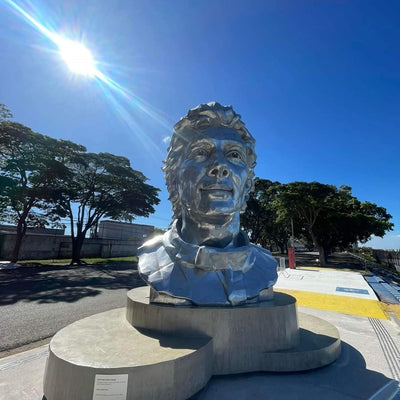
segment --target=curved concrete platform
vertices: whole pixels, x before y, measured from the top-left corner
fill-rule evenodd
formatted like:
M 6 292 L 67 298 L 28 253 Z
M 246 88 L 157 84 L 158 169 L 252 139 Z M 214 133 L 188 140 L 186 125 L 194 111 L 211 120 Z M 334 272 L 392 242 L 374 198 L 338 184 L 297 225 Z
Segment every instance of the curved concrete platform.
M 127 320 L 136 328 L 146 328 L 156 332 L 189 336 L 207 336 L 213 338 L 214 363 L 213 374 L 226 374 L 239 373 L 263 370 L 264 361 L 263 354 L 266 352 L 282 350 L 293 348 L 299 344 L 299 333 L 295 298 L 287 294 L 279 293 L 274 293 L 274 300 L 250 305 L 231 307 L 220 307 L 174 306 L 161 304 L 149 303 L 149 287 L 142 287 L 128 291 L 128 299 L 126 311 Z
M 340 356 L 340 338 L 338 330 L 326 321 L 301 313 L 298 321 L 295 298 L 287 294 L 279 292 L 274 292 L 274 300 L 256 304 L 237 307 L 198 307 L 194 306 L 176 307 L 168 305 L 149 303 L 149 287 L 142 287 L 128 291 L 128 300 L 126 312 L 127 320 L 136 328 L 147 328 L 156 332 L 169 333 L 175 335 L 197 336 L 202 335 L 213 338 L 214 365 L 213 374 L 218 375 L 259 371 L 299 371 L 317 368 L 329 364 Z
M 142 399 L 151 400 L 166 399 L 181 400 L 188 398 L 205 386 L 212 375 L 257 371 L 299 371 L 321 367 L 333 362 L 340 354 L 340 338 L 336 328 L 322 319 L 300 313 L 298 321 L 294 297 L 277 292 L 274 301 L 252 306 L 221 308 L 178 307 L 152 304 L 148 304 L 149 288 L 139 288 L 129 292 L 127 308 L 108 311 L 78 321 L 57 332 L 50 344 L 50 353 L 46 368 L 44 383 L 44 393 L 47 400 L 84 400 L 98 398 L 93 396 L 96 375 L 127 375 L 127 395 L 118 398 L 131 400 Z
M 341 342 L 339 333 L 336 327 L 322 319 L 303 313 L 299 313 L 299 331 L 300 337 L 299 344 L 292 349 L 274 352 L 265 352 L 261 370 L 273 372 L 292 372 L 310 370 L 328 365 L 335 361 L 340 355 L 341 351 Z
M 47 400 L 85 400 L 92 399 L 96 374 L 113 375 L 128 374 L 127 395 L 126 399 L 186 399 L 204 387 L 212 375 L 212 339 L 204 337 L 181 338 L 155 334 L 146 335 L 131 327 L 125 319 L 125 309 L 121 308 L 92 316 L 76 322 L 59 331 L 52 339 L 44 378 L 44 394 Z

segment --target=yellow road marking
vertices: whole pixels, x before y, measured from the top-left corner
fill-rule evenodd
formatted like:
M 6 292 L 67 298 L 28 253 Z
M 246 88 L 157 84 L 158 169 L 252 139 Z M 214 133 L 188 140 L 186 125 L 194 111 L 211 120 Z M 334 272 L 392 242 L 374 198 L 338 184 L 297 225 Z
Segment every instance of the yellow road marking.
M 343 296 L 296 290 L 278 289 L 277 291 L 289 294 L 295 297 L 299 306 L 314 308 L 324 310 L 333 311 L 341 313 L 366 317 L 382 319 L 389 319 L 388 314 L 383 309 L 379 301 L 370 299 L 362 299 L 353 297 Z

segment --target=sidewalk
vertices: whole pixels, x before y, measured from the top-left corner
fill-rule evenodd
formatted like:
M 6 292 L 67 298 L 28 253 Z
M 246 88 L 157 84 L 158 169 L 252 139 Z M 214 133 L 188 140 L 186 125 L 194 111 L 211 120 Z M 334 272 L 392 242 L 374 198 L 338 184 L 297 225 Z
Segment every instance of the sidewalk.
M 340 332 L 342 343 L 342 353 L 339 359 L 329 366 L 316 370 L 298 373 L 254 373 L 226 376 L 213 377 L 205 388 L 194 396 L 191 400 L 245 400 L 250 399 L 293 400 L 311 400 L 315 399 L 334 400 L 362 399 L 367 400 L 400 399 L 396 394 L 400 378 L 400 327 L 382 309 L 374 293 L 360 273 L 302 268 L 297 270 L 286 270 L 280 273 L 275 290 L 294 294 L 298 301 L 299 311 L 317 316 L 335 325 Z M 42 396 L 42 384 L 48 345 L 0 359 L 0 400 L 40 400 Z
M 192 399 L 194 400 L 240 400 L 244 399 L 287 400 L 353 400 L 357 399 L 368 400 L 400 399 L 394 396 L 398 388 L 398 381 L 400 377 L 399 352 L 400 345 L 398 337 L 399 333 L 399 327 L 390 321 L 348 315 L 299 307 L 299 311 L 311 314 L 329 321 L 339 329 L 342 341 L 342 354 L 336 362 L 326 367 L 315 370 L 297 373 L 276 374 L 268 373 L 256 373 L 224 377 L 213 377 L 206 388 Z
M 379 301 L 373 290 L 368 284 L 361 273 L 357 272 L 353 272 L 302 267 L 298 269 L 287 269 L 279 273 L 278 281 L 274 287 L 274 290 L 286 292 L 292 294 L 297 300 L 297 305 L 324 310 L 334 311 L 347 314 L 369 317 L 374 318 L 387 319 L 388 315 L 385 314 Z

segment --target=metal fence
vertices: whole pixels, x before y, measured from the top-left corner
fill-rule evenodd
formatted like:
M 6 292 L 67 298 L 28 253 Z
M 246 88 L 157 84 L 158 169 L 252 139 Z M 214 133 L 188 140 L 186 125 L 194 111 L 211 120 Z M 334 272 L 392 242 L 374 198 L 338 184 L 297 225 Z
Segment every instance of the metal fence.
M 376 249 L 372 250 L 372 254 L 374 257 L 379 263 L 389 267 L 390 268 L 394 269 L 398 272 L 400 272 L 400 252 L 398 251 L 384 250 L 374 250 Z

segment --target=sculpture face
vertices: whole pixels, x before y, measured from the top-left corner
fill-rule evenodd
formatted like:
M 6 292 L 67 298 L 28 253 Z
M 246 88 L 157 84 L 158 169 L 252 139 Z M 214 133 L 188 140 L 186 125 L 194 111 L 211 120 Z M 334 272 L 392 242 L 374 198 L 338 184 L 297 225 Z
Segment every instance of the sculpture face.
M 245 203 L 245 197 L 251 186 L 247 156 L 246 147 L 239 133 L 233 129 L 225 127 L 210 127 L 194 134 L 185 151 L 184 160 L 178 169 L 179 196 L 182 207 L 193 216 L 204 217 L 221 215 L 221 217 L 239 212 Z

